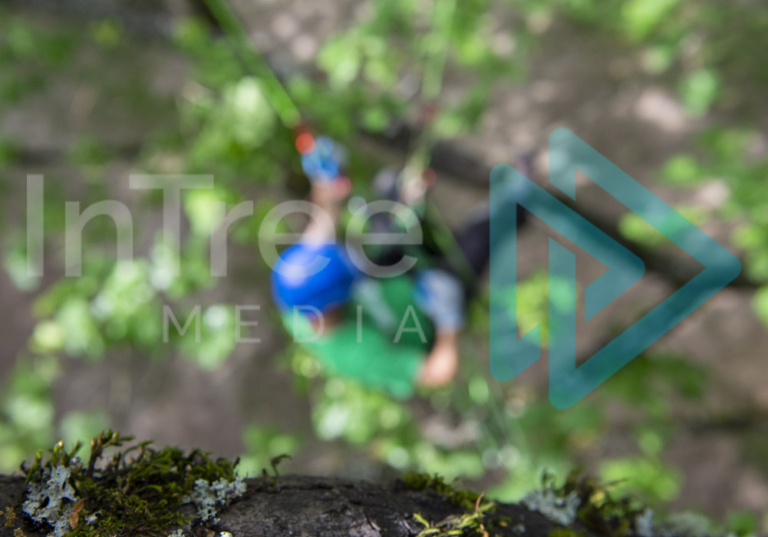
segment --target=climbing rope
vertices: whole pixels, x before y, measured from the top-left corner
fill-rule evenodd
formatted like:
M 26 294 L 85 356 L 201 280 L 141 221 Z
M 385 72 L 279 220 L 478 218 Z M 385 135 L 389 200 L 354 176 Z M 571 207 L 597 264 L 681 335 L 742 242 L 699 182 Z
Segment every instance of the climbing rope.
M 253 44 L 235 12 L 226 0 L 204 0 L 212 15 L 224 31 L 235 55 L 242 64 L 245 72 L 259 77 L 265 97 L 276 112 L 286 128 L 294 131 L 296 148 L 301 157 L 303 171 L 311 181 L 332 181 L 342 177 L 341 170 L 344 159 L 344 150 L 328 137 L 315 135 L 307 123 L 303 122 L 301 113 L 286 89 Z M 421 93 L 422 109 L 419 134 L 411 148 L 409 157 L 400 176 L 400 190 L 404 191 L 413 188 L 415 182 L 426 182 L 427 187 L 435 181 L 435 173 L 430 167 L 431 154 L 437 142 L 435 127 L 440 111 L 440 101 L 449 45 L 451 41 L 458 0 L 435 0 L 433 4 L 432 29 L 424 38 L 425 52 Z M 422 217 L 433 233 L 436 244 L 459 277 L 470 286 L 476 286 L 478 278 L 437 207 L 426 196 L 423 200 Z M 498 386 L 491 386 L 488 408 L 491 420 L 501 434 L 501 440 L 490 429 L 490 425 L 484 425 L 499 450 L 502 443 L 513 445 L 510 423 L 503 405 L 504 395 Z M 525 441 L 523 431 L 516 430 L 517 444 Z M 479 365 L 471 363 L 472 373 L 479 374 Z

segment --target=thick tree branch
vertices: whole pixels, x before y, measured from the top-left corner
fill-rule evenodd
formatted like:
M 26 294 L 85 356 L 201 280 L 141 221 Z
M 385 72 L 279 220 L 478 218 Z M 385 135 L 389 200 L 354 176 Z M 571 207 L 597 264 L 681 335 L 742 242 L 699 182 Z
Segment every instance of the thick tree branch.
M 218 531 L 227 531 L 236 536 L 276 536 L 303 535 L 317 537 L 407 537 L 417 535 L 424 527 L 413 515 L 418 514 L 430 523 L 437 523 L 452 515 L 462 515 L 467 511 L 451 504 L 447 498 L 431 490 L 420 492 L 411 491 L 400 481 L 388 484 L 376 484 L 338 479 L 287 476 L 274 479 L 249 479 L 247 493 L 222 513 Z M 482 520 L 493 536 L 519 536 L 523 527 L 526 537 L 546 537 L 555 526 L 544 515 L 520 505 L 499 504 Z M 24 486 L 23 478 L 0 477 L 0 512 L 5 512 L 7 507 L 16 508 Z M 0 522 L 0 537 L 13 537 L 16 528 L 21 528 L 28 537 L 43 536 L 45 532 L 36 532 L 17 516 L 15 523 L 6 527 Z M 186 535 L 206 536 L 205 530 L 187 530 Z

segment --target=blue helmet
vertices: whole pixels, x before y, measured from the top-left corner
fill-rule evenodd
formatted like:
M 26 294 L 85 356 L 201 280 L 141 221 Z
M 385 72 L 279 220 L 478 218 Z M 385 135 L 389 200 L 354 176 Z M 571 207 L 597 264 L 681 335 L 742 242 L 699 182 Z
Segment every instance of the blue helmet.
M 347 302 L 354 280 L 360 274 L 351 261 L 343 245 L 334 243 L 328 244 L 313 244 L 299 243 L 289 248 L 283 253 L 273 269 L 272 282 L 272 290 L 274 299 L 280 309 L 285 310 L 303 306 L 308 308 L 302 312 L 312 317 L 314 308 L 321 312 L 328 311 Z

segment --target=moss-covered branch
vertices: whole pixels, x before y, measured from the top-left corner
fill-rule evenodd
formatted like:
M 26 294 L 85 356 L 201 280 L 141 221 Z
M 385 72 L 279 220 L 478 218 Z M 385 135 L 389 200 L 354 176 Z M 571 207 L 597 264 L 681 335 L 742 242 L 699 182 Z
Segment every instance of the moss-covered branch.
M 653 523 L 653 513 L 631 498 L 613 498 L 609 487 L 575 474 L 559 487 L 549 478 L 518 505 L 489 501 L 485 495 L 455 488 L 438 477 L 412 473 L 385 485 L 339 479 L 276 475 L 279 458 L 273 464 L 274 475 L 245 481 L 235 474 L 235 465 L 196 450 L 188 454 L 177 448 L 154 449 L 149 442 L 135 443 L 113 431 L 105 431 L 91 442 L 91 453 L 86 462 L 77 456 L 80 445 L 68 451 L 61 441 L 45 454 L 38 453 L 31 466 L 22 468 L 23 476 L 0 477 L 0 537 L 106 537 L 127 536 L 168 537 L 289 536 L 407 536 L 430 537 L 467 536 L 585 537 L 599 535 L 612 537 L 693 536 L 716 533 Z

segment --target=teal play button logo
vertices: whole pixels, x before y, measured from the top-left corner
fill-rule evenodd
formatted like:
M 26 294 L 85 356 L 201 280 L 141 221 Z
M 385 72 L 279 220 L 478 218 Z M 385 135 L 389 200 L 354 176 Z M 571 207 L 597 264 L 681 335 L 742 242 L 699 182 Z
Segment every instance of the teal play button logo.
M 741 271 L 741 264 L 736 257 L 568 129 L 557 129 L 549 139 L 549 183 L 571 198 L 576 200 L 576 171 L 580 172 L 698 261 L 704 268 L 700 273 L 580 365 L 576 365 L 576 256 L 553 238 L 549 244 L 549 394 L 552 405 L 567 409 L 598 387 L 735 279 Z M 536 327 L 518 338 L 517 307 L 517 209 L 521 206 L 606 266 L 608 270 L 584 289 L 585 321 L 591 319 L 641 279 L 646 271 L 642 260 L 566 205 L 511 166 L 499 165 L 491 172 L 490 355 L 491 374 L 497 381 L 507 382 L 523 372 L 541 357 L 541 326 Z

